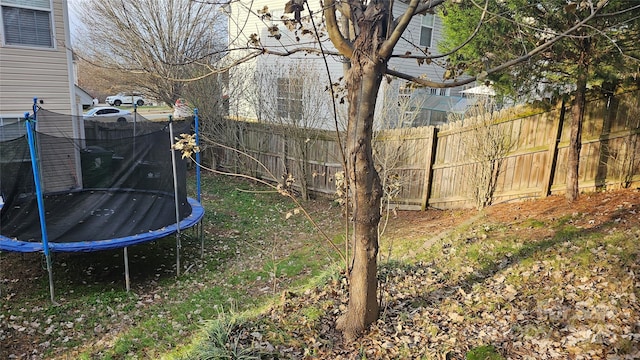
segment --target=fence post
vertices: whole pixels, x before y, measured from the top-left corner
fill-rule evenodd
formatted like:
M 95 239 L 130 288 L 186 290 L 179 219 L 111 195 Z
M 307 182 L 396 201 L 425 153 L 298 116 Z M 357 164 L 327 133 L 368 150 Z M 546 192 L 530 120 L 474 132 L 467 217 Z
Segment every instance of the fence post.
M 430 146 L 427 146 L 425 173 L 424 183 L 422 193 L 421 211 L 425 211 L 428 205 L 428 201 L 430 197 L 431 189 L 432 177 L 433 173 L 432 168 L 435 161 L 437 146 L 437 128 L 431 126 L 431 132 L 430 136 L 431 142 Z
M 564 120 L 565 114 L 565 98 L 563 98 L 561 105 L 560 114 L 556 122 L 555 132 L 549 147 L 550 161 L 550 165 L 546 170 L 545 177 L 543 180 L 541 197 L 545 197 L 549 196 L 551 192 L 551 188 L 556 169 L 558 153 L 558 146 L 561 139 Z

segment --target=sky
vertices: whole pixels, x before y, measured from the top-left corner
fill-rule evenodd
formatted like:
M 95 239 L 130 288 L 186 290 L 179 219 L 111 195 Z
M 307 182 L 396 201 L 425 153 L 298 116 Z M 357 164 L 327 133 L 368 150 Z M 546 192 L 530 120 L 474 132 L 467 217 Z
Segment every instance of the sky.
M 79 6 L 85 0 L 67 0 L 68 4 L 68 9 L 70 24 L 70 29 L 72 41 L 78 33 L 81 26 L 81 21 L 77 10 Z

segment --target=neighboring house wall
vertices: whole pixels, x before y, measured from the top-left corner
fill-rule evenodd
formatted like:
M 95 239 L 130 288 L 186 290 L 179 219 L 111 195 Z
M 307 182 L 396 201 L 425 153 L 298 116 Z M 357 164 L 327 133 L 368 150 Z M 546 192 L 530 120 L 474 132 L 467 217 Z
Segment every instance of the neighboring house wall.
M 230 99 L 230 115 L 240 118 L 270 121 L 266 115 L 273 112 L 263 107 L 270 105 L 259 96 L 269 91 L 277 92 L 277 80 L 287 75 L 293 78 L 300 77 L 308 84 L 321 84 L 325 87 L 330 84 L 328 70 L 333 84 L 344 76 L 344 64 L 339 56 L 327 56 L 326 63 L 320 55 L 303 53 L 298 53 L 284 57 L 273 55 L 262 55 L 230 70 L 230 86 L 243 86 L 246 91 L 232 93 L 240 94 Z M 312 35 L 303 35 L 289 31 L 278 19 L 283 15 L 283 4 L 262 0 L 233 2 L 229 9 L 229 38 L 230 48 L 241 49 L 251 42 L 250 34 L 258 34 L 261 43 L 271 51 L 280 51 L 284 53 L 288 50 L 302 47 L 319 49 L 319 45 Z M 434 81 L 442 81 L 444 70 L 436 61 L 429 65 L 419 65 L 417 60 L 396 58 L 389 60 L 389 68 L 415 76 L 423 76 Z M 464 88 L 452 89 L 421 89 L 419 97 L 427 97 L 429 101 L 416 101 L 416 103 L 427 103 L 439 107 L 453 107 L 460 99 L 459 91 Z M 413 44 L 420 46 L 421 39 L 423 15 L 417 15 L 410 24 L 394 51 L 394 55 L 403 55 L 408 51 L 416 53 Z M 414 90 L 405 88 L 405 81 L 397 79 L 390 84 L 384 82 L 379 95 L 378 107 L 395 101 L 384 101 L 384 96 L 403 96 L 410 97 Z M 429 51 L 431 55 L 438 54 L 436 44 L 442 37 L 442 23 L 437 15 L 428 15 L 426 23 L 432 25 Z M 431 119 L 447 117 L 444 112 L 431 115 L 431 110 L 415 109 L 417 121 L 412 125 L 425 125 L 432 124 Z M 332 107 L 328 106 L 322 116 L 324 122 L 318 127 L 328 129 L 335 127 Z M 346 116 L 346 105 L 337 105 L 339 123 L 344 124 Z M 280 39 L 275 38 L 267 31 L 268 27 L 279 23 Z M 394 11 L 396 17 L 401 15 L 408 5 L 396 1 Z M 312 78 L 293 70 L 310 67 L 316 68 Z M 325 34 L 321 47 L 330 52 L 336 50 Z M 230 52 L 230 58 L 239 58 L 246 53 L 242 50 L 235 50 Z M 271 19 L 265 18 L 259 13 L 266 5 L 272 15 Z M 319 13 L 318 4 L 308 3 L 314 13 Z M 264 78 L 273 78 L 273 84 L 265 85 Z M 330 100 L 330 94 L 327 90 L 324 95 Z M 321 22 L 316 18 L 316 25 Z
M 323 89 L 330 83 L 326 68 L 330 69 L 332 82 L 336 82 L 343 72 L 342 68 L 343 64 L 333 57 L 327 57 L 327 66 L 322 56 L 308 53 L 299 53 L 285 57 L 274 55 L 263 55 L 230 69 L 229 87 L 243 88 L 241 92 L 231 90 L 232 95 L 229 100 L 230 115 L 242 119 L 276 122 L 286 119 L 278 119 L 274 117 L 292 106 L 283 106 L 283 83 L 301 82 L 305 89 L 320 87 L 314 92 L 318 100 L 324 98 L 327 103 L 331 100 L 330 92 Z M 319 49 L 320 47 L 312 35 L 300 35 L 300 42 L 296 41 L 296 34 L 287 30 L 278 19 L 283 15 L 284 4 L 261 0 L 253 2 L 247 1 L 231 2 L 229 20 L 229 40 L 231 48 L 243 48 L 249 43 L 251 34 L 258 34 L 263 45 L 274 51 L 284 52 L 299 47 Z M 334 123 L 331 109 L 328 105 L 322 114 L 315 114 L 325 120 L 316 122 L 316 127 L 333 128 Z M 267 27 L 278 23 L 282 35 L 279 40 L 269 36 Z M 256 15 L 256 9 L 261 9 L 267 5 L 272 15 L 272 20 L 260 18 L 260 14 Z M 230 52 L 229 58 L 240 58 L 246 53 L 242 50 L 235 50 Z M 335 51 L 328 38 L 324 39 L 322 47 L 331 51 Z M 287 119 L 295 121 L 295 116 L 291 117 L 287 115 Z M 277 97 L 281 100 L 279 110 Z M 253 13 L 248 10 L 250 5 Z
M 27 112 L 31 112 L 34 96 L 42 101 L 42 107 L 57 113 L 79 115 L 76 98 L 73 79 L 67 7 L 67 0 L 0 0 L 1 5 L 0 30 L 0 116 L 5 123 L 11 121 Z M 38 130 L 55 135 L 79 136 L 80 124 L 70 121 L 63 123 L 47 123 L 45 119 L 38 124 Z
M 38 116 L 37 130 L 48 135 L 73 137 L 78 138 L 83 134 L 82 116 L 68 116 L 82 114 L 74 86 L 67 0 L 0 0 L 0 126 L 16 122 L 26 112 L 32 113 L 33 99 L 37 97 L 42 108 L 67 116 Z M 48 162 L 57 171 L 65 173 L 64 177 L 43 179 L 45 191 L 64 190 L 79 186 L 77 179 L 80 167 L 80 156 L 71 141 L 67 149 L 57 148 L 55 154 L 42 142 L 39 147 L 41 157 L 54 157 L 59 162 Z M 59 156 L 66 151 L 67 156 Z M 42 169 L 48 172 L 52 169 Z
M 428 49 L 430 55 L 439 55 L 437 48 L 437 44 L 442 38 L 442 24 L 441 20 L 437 15 L 431 14 L 425 15 L 416 15 L 410 23 L 404 33 L 402 38 L 398 43 L 394 50 L 394 55 L 403 55 L 409 52 L 414 55 L 423 55 L 414 47 L 417 46 L 424 50 L 428 48 L 420 46 L 422 23 L 423 18 L 430 18 L 433 24 L 430 41 L 431 45 Z M 416 76 L 422 76 L 431 81 L 442 81 L 444 72 L 444 69 L 435 64 L 444 60 L 435 60 L 429 65 L 424 64 L 420 65 L 417 60 L 403 59 L 392 57 L 389 62 L 388 67 L 401 72 Z M 405 4 L 401 2 L 395 2 L 394 15 L 396 18 L 400 16 L 406 8 Z
M 418 89 L 405 89 L 406 82 L 399 80 L 396 84 L 386 85 L 395 87 L 396 91 L 402 97 L 410 97 L 413 110 L 413 119 L 410 126 L 440 125 L 448 121 L 448 112 L 459 111 L 466 106 L 465 95 L 460 92 L 475 85 L 473 84 L 451 88 L 430 88 L 422 87 Z M 420 50 L 431 56 L 437 56 L 442 54 L 438 51 L 437 45 L 443 38 L 443 26 L 441 18 L 435 14 L 425 14 L 423 15 L 416 15 L 408 26 L 394 50 L 394 56 L 399 56 L 408 53 L 415 55 L 421 55 Z M 387 67 L 414 76 L 419 76 L 431 81 L 438 82 L 444 82 L 445 64 L 446 58 L 434 58 L 429 65 L 420 63 L 416 60 L 402 59 L 392 56 Z M 405 10 L 407 5 L 401 2 L 395 2 L 394 17 L 399 17 Z

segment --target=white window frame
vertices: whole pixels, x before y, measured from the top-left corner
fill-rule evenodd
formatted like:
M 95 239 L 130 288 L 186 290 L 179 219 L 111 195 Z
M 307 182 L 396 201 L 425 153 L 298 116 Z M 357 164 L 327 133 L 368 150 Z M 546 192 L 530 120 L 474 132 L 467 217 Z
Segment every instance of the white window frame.
M 56 49 L 55 38 L 55 31 L 53 7 L 53 0 L 0 0 L 0 36 L 3 46 L 20 47 L 43 49 Z M 49 39 L 49 44 L 38 44 L 23 42 L 8 42 L 4 21 L 4 8 L 10 8 L 27 10 L 48 13 Z
M 0 141 L 4 141 L 12 138 L 7 137 L 7 134 L 4 134 L 2 127 L 7 126 L 14 126 L 16 123 L 20 134 L 24 134 L 26 130 L 24 126 L 25 118 L 24 120 L 24 115 L 18 116 L 20 115 L 0 115 Z
M 0 127 L 10 124 L 18 122 L 23 118 L 21 116 L 13 115 L 0 115 Z
M 412 88 L 406 85 L 401 85 L 398 89 L 398 97 L 399 99 L 408 101 L 411 97 L 414 91 Z
M 429 92 L 428 93 L 429 95 L 446 96 L 450 96 L 450 88 L 434 88 L 428 87 L 424 89 Z
M 276 95 L 277 105 L 277 114 L 279 118 L 291 121 L 298 121 L 302 120 L 303 106 L 303 101 L 304 79 L 300 77 L 279 77 L 277 80 L 277 91 Z
M 428 47 L 428 48 L 432 47 L 433 40 L 433 36 L 435 20 L 435 16 L 432 14 L 426 14 L 421 16 L 420 32 L 420 36 L 419 43 L 421 47 Z M 423 37 L 423 29 L 429 29 L 429 34 L 428 38 Z
M 271 26 L 276 25 L 281 25 L 282 23 L 281 17 L 284 16 L 284 9 L 276 9 L 268 12 L 271 14 L 271 18 L 268 20 L 267 25 Z

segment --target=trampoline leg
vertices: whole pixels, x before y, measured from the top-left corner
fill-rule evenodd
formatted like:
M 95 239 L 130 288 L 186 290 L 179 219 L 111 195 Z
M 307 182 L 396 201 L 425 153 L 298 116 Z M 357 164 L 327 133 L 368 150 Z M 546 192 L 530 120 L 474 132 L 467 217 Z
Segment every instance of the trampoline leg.
M 181 245 L 180 232 L 177 232 L 176 235 L 176 264 L 177 276 L 180 276 L 180 251 Z
M 57 305 L 56 300 L 55 302 L 54 287 L 53 280 L 52 265 L 50 256 L 46 255 L 45 254 L 47 269 L 49 277 L 50 298 L 52 303 Z
M 201 258 L 204 258 L 204 244 L 203 227 L 203 223 L 201 219 L 200 221 L 196 227 L 196 232 L 199 237 L 201 241 Z
M 126 247 L 124 247 L 124 259 L 125 277 L 125 281 L 127 294 L 130 290 L 130 282 L 129 271 L 128 252 L 128 248 Z

